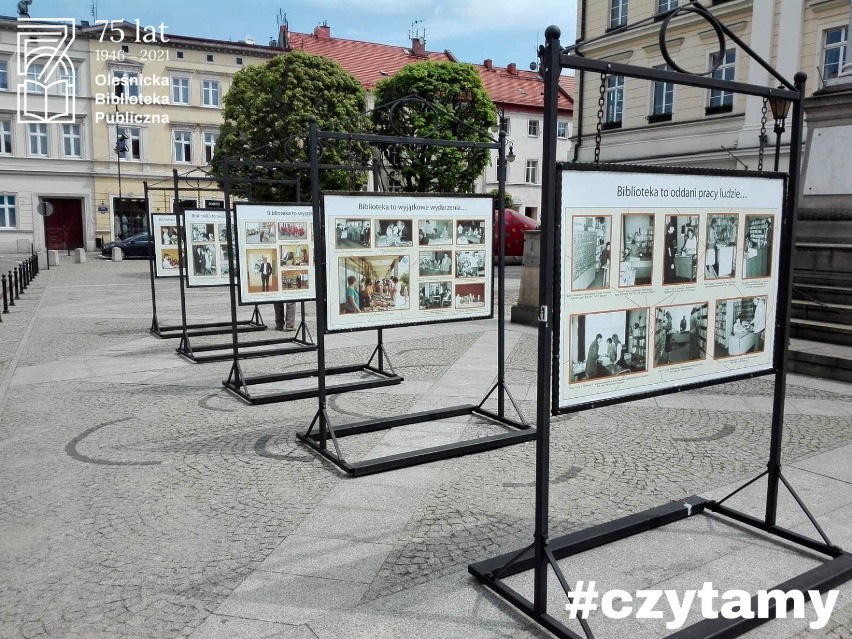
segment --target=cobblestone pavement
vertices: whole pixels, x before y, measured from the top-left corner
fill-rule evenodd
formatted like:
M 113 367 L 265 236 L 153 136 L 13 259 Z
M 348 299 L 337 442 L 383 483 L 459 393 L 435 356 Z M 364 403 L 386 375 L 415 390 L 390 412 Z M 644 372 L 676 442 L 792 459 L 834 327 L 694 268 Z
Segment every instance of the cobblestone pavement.
M 176 340 L 160 340 L 148 335 L 151 312 L 147 263 L 96 261 L 44 270 L 0 328 L 0 638 L 131 639 L 371 636 L 377 609 L 403 625 L 405 597 L 431 587 L 480 591 L 464 575 L 467 564 L 524 546 L 530 541 L 534 496 L 534 444 L 524 444 L 373 479 L 349 480 L 295 442 L 316 413 L 316 400 L 248 407 L 220 389 L 231 363 L 191 364 L 175 355 Z M 754 476 L 764 469 L 773 381 L 756 379 L 552 420 L 551 534 L 557 535 L 689 495 L 711 491 Z M 311 549 L 352 537 L 358 521 L 327 519 L 328 513 L 384 508 L 386 518 L 369 541 L 370 569 L 334 583 L 342 588 L 327 607 L 354 611 L 347 628 L 318 613 L 250 617 L 233 612 L 241 594 L 269 576 L 316 575 L 298 570 L 299 557 L 274 570 L 269 563 L 301 542 Z M 398 386 L 330 397 L 329 408 L 334 424 L 421 409 L 432 401 L 431 385 L 491 344 L 493 320 L 385 331 L 389 358 L 406 381 Z M 852 386 L 794 377 L 789 383 L 784 463 L 791 464 L 852 442 Z M 464 417 L 451 423 L 345 438 L 346 459 L 357 460 L 402 445 L 430 445 L 442 434 L 459 440 L 494 433 L 496 427 Z M 506 375 L 523 414 L 534 417 L 535 335 L 528 328 L 511 327 Z M 440 636 L 547 636 L 508 612 L 498 619 L 487 615 L 476 629 L 447 630 Z M 366 361 L 374 346 L 372 333 L 329 336 L 328 365 Z M 227 314 L 226 289 L 193 290 L 187 296 L 190 321 L 221 319 Z M 243 361 L 249 375 L 312 366 L 315 353 Z M 852 606 L 845 600 L 826 630 L 801 632 L 799 639 L 852 637 Z M 165 325 L 180 322 L 176 282 L 159 280 L 158 317 Z M 381 636 L 422 636 L 399 624 Z M 198 338 L 193 344 L 226 343 L 227 337 Z M 470 375 L 489 386 L 493 370 Z M 509 293 L 517 295 L 517 269 L 509 276 Z M 497 607 L 493 597 L 476 605 Z M 268 338 L 262 331 L 245 340 Z

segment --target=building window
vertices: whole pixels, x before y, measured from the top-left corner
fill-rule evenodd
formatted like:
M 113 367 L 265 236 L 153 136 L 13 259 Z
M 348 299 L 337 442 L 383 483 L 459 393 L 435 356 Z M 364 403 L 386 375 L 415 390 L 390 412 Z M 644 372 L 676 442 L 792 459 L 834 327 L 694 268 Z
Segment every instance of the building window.
M 847 59 L 848 29 L 845 25 L 844 27 L 829 29 L 824 32 L 824 39 L 822 69 L 823 81 L 838 76 L 842 67 Z
M 123 133 L 127 136 L 124 142 L 124 149 L 119 154 L 121 159 L 130 160 L 141 160 L 141 128 L 137 127 L 118 127 L 116 131 L 116 141 Z
M 27 93 L 38 94 L 44 94 L 47 78 L 42 78 L 40 77 L 44 71 L 46 65 L 42 64 L 34 64 L 29 65 L 27 68 Z
M 176 51 L 176 59 L 184 59 L 184 52 L 182 51 Z
M 525 182 L 529 184 L 538 184 L 538 160 L 527 160 L 525 170 Z
M 121 48 L 124 53 L 129 53 L 129 46 L 127 45 L 122 45 Z
M 4 60 L 0 60 L 0 90 L 8 90 L 8 62 Z
M 528 122 L 528 135 L 532 137 L 539 137 L 539 119 L 529 119 Z
M 138 97 L 140 94 L 140 75 L 138 72 L 112 71 L 116 82 L 114 91 L 116 96 L 131 97 Z
M 628 0 L 610 0 L 610 17 L 609 28 L 612 29 L 627 25 L 627 18 Z
M 177 163 L 192 163 L 191 140 L 192 135 L 190 131 L 173 131 L 174 161 Z
M 12 154 L 12 124 L 11 120 L 0 120 L 0 154 Z
M 216 80 L 202 80 L 202 88 L 203 106 L 209 106 L 216 107 L 220 106 L 220 82 Z
M 218 133 L 212 132 L 206 132 L 203 134 L 204 146 L 204 156 L 205 164 L 210 164 L 215 154 L 215 148 L 219 135 Z
M 567 139 L 568 135 L 568 121 L 557 121 L 557 138 L 562 139 Z
M 6 195 L 0 194 L 0 227 L 5 228 L 16 228 L 16 196 L 7 194 Z
M 189 83 L 189 78 L 183 77 L 171 77 L 172 99 L 172 104 L 179 104 L 188 105 L 190 100 Z
M 661 13 L 672 10 L 678 7 L 678 0 L 657 0 L 657 13 Z
M 48 139 L 47 124 L 43 123 L 31 123 L 28 125 L 29 139 L 29 153 L 33 156 L 48 156 Z
M 647 120 L 652 123 L 655 122 L 668 121 L 672 119 L 674 88 L 674 83 L 663 81 L 654 81 L 652 87 L 652 98 L 651 113 Z M 661 65 L 653 68 L 660 70 L 670 70 L 669 65 Z
M 64 157 L 82 157 L 82 142 L 81 125 L 77 124 L 62 124 L 63 150 Z
M 624 83 L 624 76 L 609 76 L 606 81 L 605 100 L 605 117 L 604 128 L 617 128 L 621 127 L 623 107 Z
M 236 57 L 236 64 L 239 65 L 243 65 L 243 58 L 241 57 Z
M 735 77 L 735 49 L 729 49 L 722 54 L 714 53 L 711 56 L 711 66 L 719 65 L 712 74 L 712 78 L 720 80 L 733 81 Z M 710 94 L 709 105 L 705 110 L 706 114 L 723 113 L 732 111 L 733 107 L 733 100 L 734 96 L 733 92 L 719 89 L 711 89 Z
M 207 54 L 206 56 L 207 62 L 212 62 L 214 61 L 214 57 L 213 54 Z

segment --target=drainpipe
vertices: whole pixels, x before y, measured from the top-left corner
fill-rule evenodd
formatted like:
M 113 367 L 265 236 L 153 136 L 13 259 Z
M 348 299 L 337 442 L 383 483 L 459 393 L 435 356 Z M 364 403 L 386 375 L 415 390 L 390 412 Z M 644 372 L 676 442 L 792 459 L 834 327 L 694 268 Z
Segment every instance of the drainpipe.
M 572 162 L 577 162 L 582 139 L 584 104 L 584 88 L 585 72 L 581 70 L 579 76 L 579 83 L 578 81 L 579 92 L 576 103 L 578 105 L 576 134 L 577 138 L 576 144 L 574 145 Z M 581 14 L 580 36 L 575 43 L 578 43 L 584 40 L 586 35 L 586 24 L 587 0 L 582 0 Z

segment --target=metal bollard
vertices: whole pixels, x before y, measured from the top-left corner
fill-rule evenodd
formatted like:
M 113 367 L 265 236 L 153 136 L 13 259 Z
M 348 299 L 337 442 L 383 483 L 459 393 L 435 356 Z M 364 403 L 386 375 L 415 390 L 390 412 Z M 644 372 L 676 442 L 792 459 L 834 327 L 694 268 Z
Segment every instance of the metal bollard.
M 34 277 L 38 275 L 39 271 L 38 259 L 37 255 L 33 255 L 32 254 L 31 259 L 33 265 L 33 269 Z
M 21 281 L 20 272 L 18 267 L 13 267 L 13 273 L 15 277 L 15 300 L 20 299 L 21 289 Z
M 27 264 L 26 260 L 22 262 L 20 267 L 22 271 L 22 291 L 26 290 L 29 284 L 29 276 Z
M 9 306 L 16 306 L 14 301 L 15 297 L 15 292 L 14 271 L 10 269 L 8 273 L 9 291 Z
M 0 278 L 2 282 L 3 310 L 2 313 L 9 313 L 7 297 L 7 278 L 5 274 L 1 274 Z

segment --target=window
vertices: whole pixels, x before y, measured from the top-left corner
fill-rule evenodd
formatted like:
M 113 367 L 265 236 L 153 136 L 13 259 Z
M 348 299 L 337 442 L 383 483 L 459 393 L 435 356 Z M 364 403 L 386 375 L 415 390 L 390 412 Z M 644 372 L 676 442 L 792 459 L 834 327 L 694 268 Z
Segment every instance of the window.
M 220 134 L 213 132 L 206 132 L 203 134 L 204 146 L 204 156 L 205 164 L 210 164 L 214 156 L 216 143 Z
M 176 51 L 176 59 L 184 59 L 184 52 L 182 51 Z
M 202 80 L 202 88 L 203 106 L 212 106 L 216 107 L 220 106 L 220 82 L 216 80 Z
M 80 94 L 79 89 L 79 73 L 76 68 L 72 67 L 66 70 L 60 69 L 60 76 L 59 95 L 70 97 L 78 96 Z
M 531 184 L 538 184 L 538 160 L 529 160 L 526 162 L 525 173 L 525 182 Z
M 189 89 L 189 78 L 183 77 L 171 77 L 172 99 L 172 103 L 188 105 L 190 100 Z
M 137 127 L 118 127 L 116 131 L 116 141 L 123 133 L 128 136 L 124 141 L 125 150 L 121 154 L 121 159 L 130 160 L 141 160 L 141 128 Z
M 567 139 L 568 135 L 568 121 L 557 121 L 557 138 L 562 139 Z
M 6 195 L 0 194 L 0 227 L 7 228 L 16 228 L 16 196 L 7 194 Z
M 48 156 L 48 139 L 47 124 L 43 123 L 31 123 L 28 125 L 29 137 L 29 154 L 35 156 Z
M 822 72 L 823 80 L 837 77 L 847 58 L 848 40 L 848 28 L 844 27 L 829 29 L 824 32 L 824 44 L 823 49 Z
M 609 76 L 606 81 L 605 100 L 605 121 L 604 128 L 617 128 L 621 127 L 623 107 L 624 83 L 624 76 Z
M 0 90 L 8 90 L 8 62 L 4 60 L 0 60 Z
M 652 87 L 652 98 L 651 113 L 648 118 L 648 122 L 655 122 L 668 121 L 672 119 L 674 88 L 674 84 L 670 82 L 660 81 L 654 81 Z M 661 65 L 653 68 L 660 70 L 670 70 L 669 65 Z
M 77 124 L 62 124 L 63 151 L 64 157 L 82 157 L 81 140 L 82 142 L 81 125 Z
M 11 120 L 0 120 L 0 154 L 12 154 L 12 124 Z
M 207 62 L 212 62 L 214 61 L 214 57 L 213 54 L 207 54 L 206 57 Z
M 610 19 L 609 28 L 612 29 L 623 26 L 627 24 L 627 16 L 628 0 L 610 0 Z
M 241 57 L 236 57 L 236 64 L 239 65 L 243 65 L 243 58 Z
M 174 161 L 178 163 L 192 163 L 191 140 L 192 135 L 190 131 L 173 131 Z
M 530 119 L 528 122 L 528 135 L 534 137 L 539 137 L 539 119 Z
M 710 59 L 712 67 L 720 64 L 712 74 L 713 78 L 722 80 L 733 81 L 735 76 L 735 49 L 729 49 L 722 54 L 716 53 L 712 54 Z M 709 105 L 705 110 L 705 114 L 723 113 L 732 111 L 733 107 L 733 92 L 716 89 L 711 89 L 710 94 Z
M 29 65 L 27 68 L 27 92 L 34 94 L 44 94 L 45 90 L 44 85 L 48 78 L 40 78 L 41 74 L 44 72 L 45 66 L 44 64 L 34 64 Z
M 122 45 L 121 48 L 123 53 L 129 53 L 129 46 L 127 45 Z
M 657 0 L 657 13 L 661 13 L 677 8 L 678 4 L 678 0 Z
M 137 72 L 117 71 L 113 71 L 113 75 L 115 79 L 115 96 L 138 97 L 140 94 L 140 74 Z

